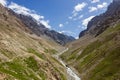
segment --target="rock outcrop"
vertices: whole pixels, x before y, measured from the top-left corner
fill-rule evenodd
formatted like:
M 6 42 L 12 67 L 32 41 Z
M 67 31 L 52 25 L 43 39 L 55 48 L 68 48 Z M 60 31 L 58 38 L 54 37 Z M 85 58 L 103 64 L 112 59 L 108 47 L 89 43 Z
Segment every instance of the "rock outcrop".
M 42 36 L 40 35 L 44 36 L 44 35 L 50 38 L 56 42 L 62 45 L 66 45 L 65 44 L 74 40 L 75 40 L 75 38 L 71 36 L 66 36 L 68 35 L 61 34 L 58 32 L 54 30 L 51 30 L 47 28 L 41 23 L 40 22 L 38 23 L 35 19 L 30 16 L 22 15 L 24 14 L 19 14 L 15 13 L 10 10 L 12 14 L 16 15 L 16 17 L 18 17 L 26 26 L 28 28 L 32 31 L 32 34 L 37 34 L 35 35 Z

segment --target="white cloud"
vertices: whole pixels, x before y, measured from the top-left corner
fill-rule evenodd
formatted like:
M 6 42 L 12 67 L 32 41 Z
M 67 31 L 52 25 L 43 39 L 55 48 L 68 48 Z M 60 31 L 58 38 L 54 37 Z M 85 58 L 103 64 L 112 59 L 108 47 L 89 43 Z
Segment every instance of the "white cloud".
M 107 3 L 105 2 L 101 3 L 103 4 L 99 4 L 98 3 L 97 8 L 100 9 L 107 7 Z
M 79 14 L 76 12 L 74 14 L 73 12 L 73 17 L 75 17 Z
M 70 16 L 67 18 L 71 19 L 74 17 Z
M 40 24 L 41 22 L 45 27 L 50 29 L 52 27 L 49 25 L 49 21 L 47 20 L 48 21 L 44 20 L 40 20 Z
M 95 3 L 100 2 L 100 0 L 92 0 L 91 3 Z
M 59 24 L 59 27 L 63 27 L 63 24 Z
M 88 4 L 84 2 L 82 3 L 77 4 L 74 8 L 74 11 L 77 12 L 84 10 L 82 9 Z
M 87 27 L 88 23 L 94 16 L 91 16 L 87 18 L 82 21 L 82 25 L 86 27 Z
M 76 12 L 72 13 L 72 16 L 67 17 L 72 20 L 74 20 L 74 18 L 78 16 L 78 12 Z
M 69 17 L 68 18 L 74 21 L 78 20 L 82 18 L 83 18 L 84 15 L 80 15 L 74 16 L 73 15 Z
M 98 10 L 98 8 L 94 7 L 89 7 L 89 12 L 92 12 Z
M 99 4 L 95 7 L 89 7 L 89 12 L 93 12 L 99 10 L 99 9 L 103 9 L 103 8 L 107 7 L 108 4 L 105 2 L 101 3 L 103 4 Z
M 77 18 L 79 19 L 83 18 L 84 15 L 81 15 Z
M 75 6 L 71 16 L 69 17 L 68 18 L 75 21 L 76 20 L 79 18 L 77 17 L 81 18 L 77 15 L 79 15 L 79 12 L 83 10 L 83 7 L 84 9 L 87 5 L 87 3 L 83 2 L 81 3 L 79 3 Z M 81 15 L 81 17 L 82 17 L 82 16 Z
M 75 37 L 75 39 L 79 39 L 79 37 Z
M 66 31 L 62 30 L 64 31 L 59 31 L 60 34 L 65 34 L 70 35 L 74 35 L 76 34 L 70 31 Z
M 38 22 L 39 20 L 44 18 L 44 16 L 41 16 L 37 14 L 33 11 L 25 7 L 12 2 L 8 7 L 16 12 L 16 13 L 26 15 L 31 16 L 37 20 Z
M 38 14 L 34 13 L 36 12 L 25 7 L 12 2 L 10 3 L 12 4 L 8 5 L 8 8 L 12 9 L 14 11 L 19 14 L 23 14 L 24 15 L 33 17 L 37 22 L 38 20 L 38 24 L 39 22 L 42 23 L 45 27 L 50 28 L 52 27 L 49 25 L 49 21 L 47 20 L 48 21 L 44 20 L 44 16 L 42 16 Z
M 4 6 L 8 5 L 7 4 L 7 0 L 0 0 L 0 3 Z
M 64 34 L 65 31 L 59 31 L 60 34 Z

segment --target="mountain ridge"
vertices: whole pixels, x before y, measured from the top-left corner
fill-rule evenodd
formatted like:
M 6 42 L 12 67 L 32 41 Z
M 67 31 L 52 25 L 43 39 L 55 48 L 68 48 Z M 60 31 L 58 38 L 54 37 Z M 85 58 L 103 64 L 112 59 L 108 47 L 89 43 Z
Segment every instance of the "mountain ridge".
M 120 4 L 120 0 L 113 0 L 113 1 L 109 6 L 106 12 L 97 16 L 96 16 L 88 23 L 87 28 L 86 30 L 82 31 L 79 35 L 79 37 L 81 37 L 87 34 L 88 34 L 95 37 L 97 36 L 106 30 L 109 26 L 114 25 L 116 21 L 120 19 L 120 14 L 119 16 L 120 12 L 120 6 L 119 8 Z
M 40 35 L 45 36 L 43 35 L 47 36 L 52 39 L 56 42 L 62 45 L 66 45 L 65 44 L 75 40 L 75 38 L 71 36 L 68 36 L 64 34 L 62 34 L 54 30 L 49 29 L 47 28 L 41 23 L 37 21 L 33 18 L 30 16 L 29 16 L 22 14 L 18 14 L 13 11 L 14 10 L 9 9 L 10 13 L 11 13 L 21 20 L 26 26 L 28 28 L 31 30 L 31 34 L 35 34 L 39 36 L 42 36 Z

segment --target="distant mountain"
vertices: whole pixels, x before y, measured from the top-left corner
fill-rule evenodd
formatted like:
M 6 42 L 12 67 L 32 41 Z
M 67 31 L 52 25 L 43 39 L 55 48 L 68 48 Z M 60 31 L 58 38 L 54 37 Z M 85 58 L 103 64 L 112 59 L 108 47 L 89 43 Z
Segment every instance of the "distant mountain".
M 88 34 L 95 37 L 102 33 L 103 32 L 109 27 L 115 24 L 116 24 L 116 23 L 120 18 L 120 0 L 113 0 L 113 3 L 110 4 L 106 12 L 100 15 L 93 18 L 88 24 L 87 29 L 81 32 L 79 36 L 80 37 L 84 36 L 84 35 Z
M 33 18 L 31 16 L 27 16 L 22 14 L 18 14 L 16 13 L 11 10 L 9 10 L 10 12 L 11 13 L 20 19 L 26 26 L 28 28 L 31 30 L 32 34 L 35 34 L 39 36 L 46 36 L 50 38 L 56 42 L 62 45 L 64 45 L 69 42 L 73 41 L 76 39 L 74 37 L 65 35 L 58 32 L 54 30 L 51 30 L 47 28 L 41 23 L 39 22 L 38 24 L 38 21 L 37 21 Z

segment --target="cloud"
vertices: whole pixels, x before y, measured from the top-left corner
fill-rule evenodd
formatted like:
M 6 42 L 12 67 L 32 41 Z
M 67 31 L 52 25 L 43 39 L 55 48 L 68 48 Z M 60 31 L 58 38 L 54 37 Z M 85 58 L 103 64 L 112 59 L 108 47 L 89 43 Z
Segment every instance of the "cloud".
M 35 13 L 36 12 L 25 7 L 12 2 L 8 7 L 9 8 L 15 11 L 16 13 L 26 15 L 31 16 L 38 21 L 41 19 L 44 19 L 44 16 L 41 16 Z
M 79 3 L 74 7 L 74 11 L 77 12 L 84 10 L 82 9 L 88 4 L 84 2 L 83 3 Z
M 74 14 L 73 12 L 73 17 L 75 17 L 79 14 L 76 12 Z
M 95 3 L 100 2 L 100 0 L 92 0 L 91 3 Z
M 64 31 L 59 31 L 60 34 L 72 35 L 74 35 L 76 34 L 70 31 L 68 31 L 62 30 Z
M 8 8 L 12 9 L 14 11 L 19 14 L 23 14 L 24 15 L 33 17 L 39 24 L 39 22 L 42 23 L 45 27 L 50 28 L 52 27 L 49 25 L 49 21 L 47 20 L 48 21 L 44 20 L 44 16 L 42 16 L 36 13 L 36 12 L 25 7 L 12 2 L 11 2 L 9 6 L 8 4 Z
M 88 23 L 94 16 L 91 16 L 87 18 L 82 21 L 82 25 L 86 27 L 87 27 Z
M 79 19 L 83 18 L 84 15 L 81 15 L 77 18 Z
M 63 27 L 64 25 L 63 24 L 59 24 L 59 27 Z
M 72 19 L 74 17 L 70 16 L 69 15 L 68 19 Z
M 101 3 L 103 4 L 99 4 L 98 3 L 97 8 L 100 9 L 107 7 L 107 3 L 105 2 Z
M 75 36 L 75 39 L 79 39 L 78 35 L 76 38 Z
M 7 4 L 7 0 L 0 0 L 0 3 L 4 6 L 8 5 Z
M 108 4 L 105 2 L 101 3 L 103 4 L 99 4 L 95 7 L 89 7 L 89 12 L 93 12 L 99 10 L 99 9 L 103 9 L 103 8 L 107 7 Z
M 92 12 L 98 10 L 98 8 L 94 7 L 89 7 L 89 12 Z
M 83 18 L 84 15 L 82 13 L 81 15 L 73 16 L 67 17 L 70 19 L 74 21 L 78 20 L 82 18 Z
M 75 6 L 71 16 L 67 18 L 73 20 L 74 20 L 74 21 L 78 19 L 78 16 L 80 19 L 79 14 L 79 12 L 83 10 L 87 5 L 87 3 L 84 2 L 80 3 L 79 3 Z M 81 17 L 82 17 L 82 16 L 81 15 Z
M 41 22 L 45 27 L 50 29 L 51 27 L 49 24 L 49 20 L 45 21 L 47 20 L 40 20 L 40 24 Z

